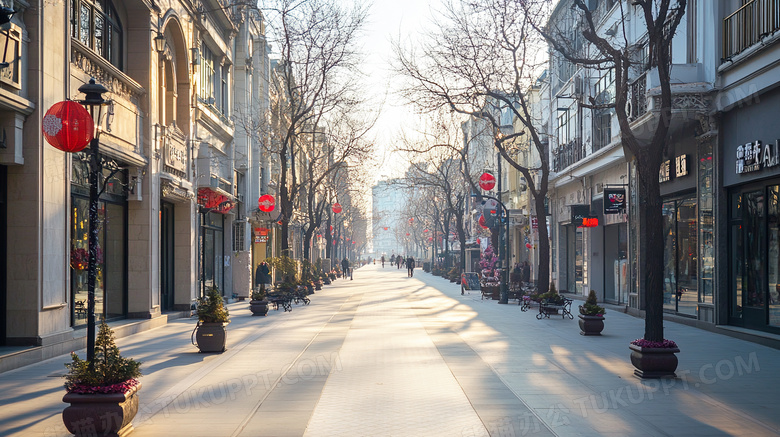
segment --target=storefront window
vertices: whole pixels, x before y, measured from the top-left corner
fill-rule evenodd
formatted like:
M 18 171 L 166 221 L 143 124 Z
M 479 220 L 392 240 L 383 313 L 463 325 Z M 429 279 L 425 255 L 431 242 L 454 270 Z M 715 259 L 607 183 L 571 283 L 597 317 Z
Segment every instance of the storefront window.
M 780 186 L 776 185 L 769 187 L 767 191 L 768 223 L 768 233 L 767 237 L 768 249 L 767 251 L 768 263 L 769 324 L 773 326 L 780 326 L 780 206 L 778 197 L 780 196 Z
M 732 220 L 731 227 L 731 253 L 733 254 L 732 265 L 732 288 L 730 316 L 737 319 L 742 318 L 742 296 L 743 284 L 745 280 L 744 275 L 744 265 L 743 261 L 744 257 L 743 245 L 742 218 L 742 197 L 741 193 L 736 193 L 732 196 L 731 203 Z
M 126 201 L 124 194 L 126 175 L 122 172 L 111 174 L 110 170 L 104 170 L 105 190 L 98 204 L 98 240 L 95 297 L 95 313 L 97 318 L 104 317 L 108 319 L 122 317 L 126 314 L 126 218 Z M 74 159 L 72 168 L 71 243 L 70 263 L 71 271 L 71 300 L 72 326 L 86 326 L 88 289 L 88 253 L 89 223 L 88 174 L 87 163 L 81 160 Z
M 696 315 L 698 308 L 698 283 L 697 226 L 698 222 L 696 201 L 692 196 L 681 199 L 664 202 L 662 209 L 664 220 L 664 309 L 688 315 Z
M 762 281 L 764 271 L 763 266 L 763 242 L 765 242 L 763 220 L 763 209 L 764 197 L 762 191 L 754 191 L 743 194 L 744 210 L 743 224 L 744 228 L 744 250 L 746 266 L 744 280 L 745 303 L 746 307 L 761 308 L 765 303 Z
M 699 154 L 700 158 L 699 164 L 699 237 L 701 256 L 699 267 L 700 282 L 699 293 L 699 303 L 713 304 L 714 281 L 714 258 L 715 254 L 713 208 L 713 172 L 712 143 L 708 141 L 700 147 Z

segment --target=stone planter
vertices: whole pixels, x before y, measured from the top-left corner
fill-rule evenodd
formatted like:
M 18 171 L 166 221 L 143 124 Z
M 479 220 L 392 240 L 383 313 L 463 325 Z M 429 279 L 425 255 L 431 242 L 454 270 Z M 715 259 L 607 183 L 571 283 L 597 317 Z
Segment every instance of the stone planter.
M 604 316 L 589 315 L 585 315 L 579 314 L 579 326 L 581 330 L 580 334 L 588 336 L 591 335 L 601 335 L 601 333 L 604 328 Z
M 139 397 L 138 392 L 141 387 L 140 383 L 129 391 L 125 393 L 107 394 L 87 394 L 67 393 L 63 398 L 63 402 L 71 404 L 63 410 L 62 415 L 65 426 L 69 432 L 77 436 L 126 436 L 133 431 L 132 421 L 138 411 L 139 405 Z
M 200 323 L 196 330 L 195 336 L 197 345 L 201 353 L 222 352 L 226 350 L 227 323 Z
M 268 300 L 250 300 L 250 310 L 253 316 L 266 316 L 268 309 Z
M 631 361 L 635 368 L 634 374 L 639 377 L 645 379 L 649 379 L 669 377 L 676 378 L 675 371 L 678 364 L 678 360 L 675 354 L 679 352 L 679 348 L 644 348 L 630 343 L 631 355 Z

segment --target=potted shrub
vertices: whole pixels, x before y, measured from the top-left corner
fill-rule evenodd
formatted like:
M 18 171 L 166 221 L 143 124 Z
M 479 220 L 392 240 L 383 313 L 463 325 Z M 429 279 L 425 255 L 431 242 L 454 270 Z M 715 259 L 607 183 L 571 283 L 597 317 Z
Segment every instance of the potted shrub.
M 460 277 L 460 273 L 458 267 L 452 267 L 448 272 L 448 277 L 451 282 L 455 283 L 459 281 Z
M 604 327 L 604 319 L 605 309 L 597 304 L 597 299 L 595 290 L 590 290 L 588 297 L 586 300 L 584 305 L 579 306 L 580 315 L 579 316 L 579 326 L 581 330 L 580 335 L 600 335 Z
M 268 303 L 269 303 L 266 299 L 266 295 L 265 284 L 261 284 L 259 288 L 254 291 L 251 296 L 250 306 L 250 310 L 253 316 L 265 316 L 268 311 Z
M 80 359 L 76 353 L 71 353 L 72 362 L 64 365 L 68 368 L 65 385 L 67 392 L 62 401 L 71 404 L 61 412 L 64 423 L 69 432 L 78 436 L 109 435 L 126 435 L 133 431 L 132 422 L 139 408 L 139 391 L 142 384 L 137 380 L 141 375 L 140 367 L 141 363 L 130 358 L 122 357 L 113 337 L 113 332 L 103 320 L 96 335 L 95 346 L 95 355 L 92 362 Z
M 223 298 L 217 287 L 213 287 L 209 291 L 206 297 L 198 299 L 197 305 L 198 323 L 193 333 L 195 337 L 195 342 L 201 353 L 216 352 L 224 352 L 226 349 L 226 338 L 227 332 L 226 327 L 229 322 L 229 314 L 228 310 L 225 306 Z

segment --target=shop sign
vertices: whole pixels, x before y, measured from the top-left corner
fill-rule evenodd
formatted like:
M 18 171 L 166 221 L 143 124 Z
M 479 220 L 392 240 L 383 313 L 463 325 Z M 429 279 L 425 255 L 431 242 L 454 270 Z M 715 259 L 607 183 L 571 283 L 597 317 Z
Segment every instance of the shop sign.
M 538 229 L 538 218 L 536 217 L 531 217 L 531 225 L 533 229 Z
M 736 173 L 741 174 L 753 172 L 766 168 L 777 166 L 780 162 L 780 138 L 773 144 L 763 144 L 760 140 L 737 147 L 736 158 Z
M 604 214 L 620 214 L 625 210 L 626 202 L 626 194 L 624 188 L 604 188 Z
M 670 181 L 672 177 L 680 177 L 689 175 L 688 162 L 688 154 L 683 154 L 674 158 L 674 163 L 672 166 L 672 160 L 667 160 L 662 162 L 659 172 L 659 182 L 662 183 Z
M 582 227 L 584 219 L 588 218 L 590 214 L 590 205 L 570 205 L 571 213 L 571 224 L 577 227 Z

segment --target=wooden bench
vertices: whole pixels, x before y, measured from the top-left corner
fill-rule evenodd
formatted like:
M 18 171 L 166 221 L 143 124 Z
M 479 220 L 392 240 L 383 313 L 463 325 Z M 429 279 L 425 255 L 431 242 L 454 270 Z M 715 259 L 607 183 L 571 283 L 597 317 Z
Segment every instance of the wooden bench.
M 556 302 L 549 302 L 547 299 L 540 301 L 539 312 L 536 316 L 537 319 L 548 318 L 552 315 L 561 315 L 564 320 L 567 315 L 570 319 L 574 319 L 571 310 L 572 300 L 567 298 L 562 298 L 563 302 L 562 303 Z

